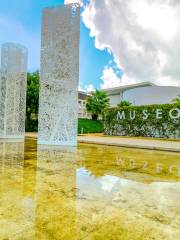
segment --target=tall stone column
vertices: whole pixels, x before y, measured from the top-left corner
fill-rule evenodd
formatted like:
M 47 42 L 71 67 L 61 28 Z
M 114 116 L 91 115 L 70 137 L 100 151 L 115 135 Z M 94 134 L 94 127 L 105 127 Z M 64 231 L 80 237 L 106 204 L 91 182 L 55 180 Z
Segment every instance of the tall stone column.
M 68 4 L 70 5 L 65 5 L 44 9 L 43 15 L 42 38 L 41 61 L 41 84 L 40 91 L 39 114 L 39 127 L 38 142 L 39 144 L 58 145 L 68 145 L 72 146 L 77 144 L 77 130 L 78 108 L 78 89 L 79 67 L 79 43 L 80 21 L 80 9 L 78 4 Z
M 23 46 L 18 44 L 12 43 L 4 43 L 1 48 L 1 61 L 0 84 L 0 138 L 12 138 L 23 139 L 25 132 L 25 123 L 26 101 L 26 97 L 27 75 L 27 63 L 28 53 L 27 49 Z

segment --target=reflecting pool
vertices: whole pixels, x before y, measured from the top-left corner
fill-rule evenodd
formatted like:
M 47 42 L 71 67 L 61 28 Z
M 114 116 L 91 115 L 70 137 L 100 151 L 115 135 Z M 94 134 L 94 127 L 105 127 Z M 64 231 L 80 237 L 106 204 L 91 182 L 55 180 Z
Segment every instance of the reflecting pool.
M 26 139 L 25 143 L 17 142 L 0 142 L 0 239 L 6 240 L 37 239 L 78 240 L 82 239 L 93 240 L 107 240 L 176 240 L 180 240 L 180 154 L 166 152 L 132 149 L 84 144 L 79 144 L 77 148 L 61 147 L 37 146 L 36 139 Z

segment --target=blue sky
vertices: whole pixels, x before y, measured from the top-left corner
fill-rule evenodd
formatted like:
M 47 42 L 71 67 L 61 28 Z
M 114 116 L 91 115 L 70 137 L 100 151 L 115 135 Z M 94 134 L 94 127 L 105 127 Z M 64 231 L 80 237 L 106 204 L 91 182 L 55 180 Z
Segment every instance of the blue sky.
M 148 0 L 130 0 L 126 1 L 116 0 L 83 0 L 90 3 L 82 8 L 83 16 L 83 22 L 81 18 L 80 60 L 80 87 L 84 89 L 91 84 L 96 88 L 101 88 L 116 87 L 121 85 L 149 81 L 159 85 L 180 85 L 180 49 L 179 45 L 180 27 L 180 0 L 158 0 L 151 2 Z M 53 6 L 64 3 L 64 0 L 0 0 L 0 44 L 7 42 L 17 42 L 28 47 L 29 51 L 29 70 L 32 71 L 39 69 L 40 57 L 41 27 L 41 22 L 42 10 L 44 7 Z M 108 47 L 108 51 L 100 50 Z M 72 2 L 75 0 L 66 0 L 66 2 Z M 90 31 L 93 38 L 89 36 Z
M 40 55 L 41 28 L 41 22 L 42 8 L 49 6 L 55 6 L 53 5 L 63 4 L 64 0 L 24 0 L 26 1 L 18 0 L 7 0 L 0 2 L 0 44 L 7 42 L 17 42 L 26 46 L 29 50 L 29 71 L 33 71 L 39 69 Z M 81 89 L 88 85 L 93 84 L 96 88 L 100 87 L 101 78 L 104 66 L 108 64 L 109 60 L 111 60 L 111 56 L 106 50 L 102 51 L 99 50 L 94 47 L 94 38 L 89 37 L 89 31 L 81 20 L 81 28 L 80 51 L 80 83 Z

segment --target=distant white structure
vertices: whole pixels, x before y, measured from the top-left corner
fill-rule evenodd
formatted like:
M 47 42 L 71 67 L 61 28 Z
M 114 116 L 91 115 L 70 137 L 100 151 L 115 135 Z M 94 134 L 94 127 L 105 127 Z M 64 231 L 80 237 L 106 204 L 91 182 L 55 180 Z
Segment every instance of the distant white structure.
M 85 119 L 91 119 L 91 113 L 87 112 L 86 106 L 87 100 L 87 99 L 89 95 L 88 93 L 81 91 L 79 91 L 78 94 L 78 118 Z
M 165 104 L 172 103 L 172 100 L 178 96 L 176 95 L 180 95 L 180 87 L 164 86 L 158 86 L 150 82 L 145 82 L 141 83 L 135 84 L 121 86 L 119 87 L 111 88 L 103 90 L 108 94 L 108 95 L 110 99 L 110 103 L 111 107 L 114 107 L 122 101 L 125 100 L 131 102 L 134 106 L 142 105 L 161 104 Z
M 42 39 L 41 62 L 41 86 L 40 91 L 39 114 L 39 127 L 38 142 L 39 144 L 58 145 L 77 145 L 77 132 L 78 110 L 78 90 L 79 68 L 79 44 L 80 22 L 80 9 L 79 4 L 68 4 L 70 5 L 65 5 L 44 9 L 43 16 Z
M 1 61 L 0 84 L 0 138 L 12 138 L 23 139 L 25 132 L 25 123 L 26 101 L 26 97 L 27 75 L 27 65 L 28 53 L 27 48 L 21 45 L 13 43 L 4 43 L 1 48 Z

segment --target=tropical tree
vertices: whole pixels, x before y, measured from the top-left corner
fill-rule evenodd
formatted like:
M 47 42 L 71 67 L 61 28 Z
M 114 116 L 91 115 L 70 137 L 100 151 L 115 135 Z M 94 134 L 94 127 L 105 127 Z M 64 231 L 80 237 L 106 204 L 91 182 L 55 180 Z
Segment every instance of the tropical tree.
M 174 99 L 171 101 L 174 103 L 180 104 L 180 95 L 179 95 Z
M 97 120 L 100 114 L 102 117 L 104 112 L 110 105 L 109 103 L 110 101 L 110 100 L 106 92 L 98 90 L 97 90 L 90 95 L 87 99 L 86 107 L 87 111 L 91 113 L 92 117 L 93 120 Z
M 127 106 L 131 106 L 133 104 L 128 101 L 124 100 L 123 100 L 117 105 L 118 107 L 119 108 Z
M 32 120 L 32 115 L 37 116 L 38 112 L 39 100 L 39 81 L 40 77 L 39 75 L 39 71 L 35 71 L 37 72 L 28 73 L 27 76 L 27 89 L 26 106 L 26 129 L 30 129 L 35 128 L 34 130 L 37 130 L 37 126 L 33 126 L 33 127 L 31 126 Z M 37 123 L 35 124 L 37 125 Z

